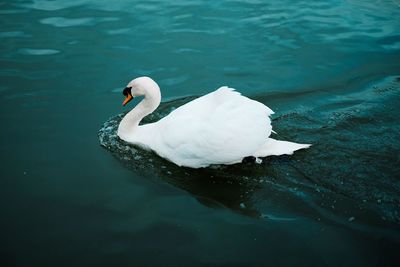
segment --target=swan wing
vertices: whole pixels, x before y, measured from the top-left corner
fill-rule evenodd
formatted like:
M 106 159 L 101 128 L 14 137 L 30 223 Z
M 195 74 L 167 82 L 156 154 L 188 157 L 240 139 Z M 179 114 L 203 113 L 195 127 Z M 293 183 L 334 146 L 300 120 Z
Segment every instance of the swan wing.
M 152 142 L 151 148 L 163 157 L 179 165 L 197 168 L 207 166 L 211 164 L 229 164 L 239 162 L 245 157 L 251 155 L 261 147 L 270 134 L 272 129 L 269 117 L 274 112 L 263 104 L 243 96 L 238 92 L 231 88 L 224 86 L 213 92 L 198 98 L 178 108 L 157 123 L 158 133 L 158 138 Z

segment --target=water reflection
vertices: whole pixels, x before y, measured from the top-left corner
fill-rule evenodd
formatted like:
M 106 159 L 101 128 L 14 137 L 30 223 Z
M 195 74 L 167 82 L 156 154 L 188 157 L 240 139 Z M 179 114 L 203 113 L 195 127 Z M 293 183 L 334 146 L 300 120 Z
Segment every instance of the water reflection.
M 100 143 L 109 150 L 129 168 L 147 177 L 154 179 L 163 181 L 185 190 L 193 195 L 198 201 L 207 206 L 217 208 L 225 207 L 231 209 L 248 216 L 259 217 L 260 213 L 253 205 L 251 196 L 260 188 L 259 180 L 254 180 L 257 170 L 259 173 L 260 169 L 254 168 L 254 164 L 250 159 L 248 163 L 239 164 L 232 166 L 216 166 L 209 168 L 196 169 L 186 168 L 181 168 L 159 157 L 154 153 L 140 149 L 130 145 L 119 139 L 116 135 L 116 130 L 120 120 L 124 114 L 122 114 L 108 120 L 99 133 Z M 163 117 L 176 107 L 193 99 L 192 97 L 181 99 L 164 103 L 161 106 L 156 112 L 145 118 L 144 123 L 155 121 Z

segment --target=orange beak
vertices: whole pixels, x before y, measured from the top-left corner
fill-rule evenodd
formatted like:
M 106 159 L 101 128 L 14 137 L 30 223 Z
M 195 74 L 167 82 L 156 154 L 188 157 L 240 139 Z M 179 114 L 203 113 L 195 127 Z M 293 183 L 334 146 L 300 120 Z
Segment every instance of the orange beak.
M 128 93 L 122 104 L 124 106 L 133 99 L 133 96 L 132 95 Z

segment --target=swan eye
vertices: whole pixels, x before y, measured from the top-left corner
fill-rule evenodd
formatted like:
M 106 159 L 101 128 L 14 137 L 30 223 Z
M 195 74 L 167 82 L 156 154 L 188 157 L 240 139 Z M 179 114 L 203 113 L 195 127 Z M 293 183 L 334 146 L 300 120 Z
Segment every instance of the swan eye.
M 127 95 L 132 93 L 131 92 L 132 87 L 128 87 L 124 88 L 123 92 L 122 92 L 124 96 L 129 96 Z

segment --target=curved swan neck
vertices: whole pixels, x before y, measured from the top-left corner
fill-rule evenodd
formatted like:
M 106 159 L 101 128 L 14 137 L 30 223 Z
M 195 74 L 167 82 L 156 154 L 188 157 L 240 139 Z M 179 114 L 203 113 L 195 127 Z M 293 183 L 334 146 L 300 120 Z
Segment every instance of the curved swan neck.
M 121 121 L 118 128 L 118 133 L 117 133 L 119 137 L 125 140 L 130 139 L 129 137 L 133 135 L 135 131 L 139 126 L 140 121 L 146 116 L 152 113 L 159 105 L 161 101 L 161 95 L 160 90 L 157 84 L 145 89 L 144 95 L 144 99 L 129 112 L 125 116 Z

